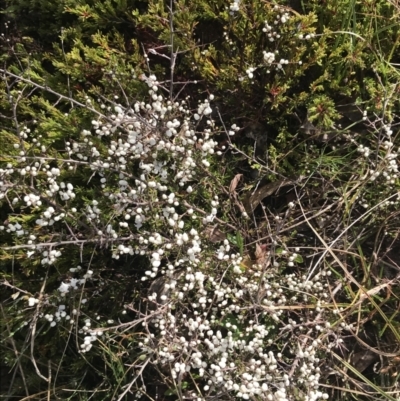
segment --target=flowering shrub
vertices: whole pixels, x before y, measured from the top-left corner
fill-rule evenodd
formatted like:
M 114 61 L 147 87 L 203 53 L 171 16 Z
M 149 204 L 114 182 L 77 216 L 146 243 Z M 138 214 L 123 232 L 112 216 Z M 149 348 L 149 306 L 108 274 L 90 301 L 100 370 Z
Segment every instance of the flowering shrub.
M 125 309 L 136 312 L 136 319 L 108 327 L 97 323 L 95 318 L 85 307 L 89 281 L 101 292 L 104 282 L 90 259 L 81 256 L 81 265 L 69 268 L 70 277 L 58 282 L 58 287 L 48 293 L 46 279 L 37 294 L 27 294 L 26 324 L 33 326 L 47 320 L 50 328 L 70 322 L 76 327 L 80 353 L 91 352 L 98 339 L 104 345 L 117 341 L 122 332 L 132 330 L 138 360 L 143 362 L 143 371 L 120 395 L 133 391 L 139 396 L 146 391 L 145 368 L 158 370 L 171 392 L 184 398 L 220 396 L 247 399 L 255 396 L 283 400 L 296 396 L 306 400 L 324 399 L 329 397 L 320 386 L 322 361 L 330 349 L 340 346 L 342 331 L 350 329 L 345 325 L 338 325 L 336 316 L 340 311 L 330 293 L 330 271 L 323 270 L 311 277 L 285 272 L 303 261 L 298 252 L 287 249 L 288 242 L 279 237 L 267 245 L 257 245 L 256 258 L 251 263 L 237 242 L 246 234 L 219 216 L 227 216 L 229 200 L 219 186 L 208 185 L 221 163 L 222 154 L 213 138 L 219 132 L 216 123 L 209 117 L 212 113 L 212 94 L 192 112 L 184 102 L 171 102 L 159 94 L 159 84 L 153 75 L 144 80 L 149 88 L 150 102 L 137 102 L 128 107 L 114 100 L 96 105 L 88 96 L 86 102 L 97 114 L 88 127 L 82 130 L 79 138 L 65 142 L 65 149 L 53 157 L 35 136 L 35 131 L 22 126 L 15 148 L 18 153 L 1 170 L 1 198 L 7 200 L 18 213 L 9 217 L 8 225 L 0 227 L 13 245 L 6 247 L 17 251 L 17 258 L 35 272 L 52 265 L 65 269 L 65 255 L 76 253 L 75 249 L 96 244 L 110 250 L 112 257 L 117 260 L 126 255 L 144 255 L 147 268 L 137 271 L 141 281 L 152 283 L 147 293 L 148 307 L 140 310 L 133 304 L 125 304 Z M 381 171 L 385 181 L 397 180 L 396 155 L 391 152 L 390 129 L 386 127 L 387 141 L 382 144 L 387 153 L 370 174 L 370 181 L 378 179 Z M 91 198 L 78 196 L 81 191 L 70 182 L 74 176 L 85 176 L 98 182 Z M 216 241 L 210 234 L 217 221 L 226 235 Z M 243 208 L 237 219 L 247 222 L 248 215 Z M 364 157 L 370 157 L 365 146 L 357 147 Z M 294 203 L 288 205 L 286 217 L 295 211 Z M 279 215 L 271 234 L 279 228 Z M 236 239 L 227 233 L 237 230 Z M 79 309 L 73 306 L 78 301 Z
M 5 151 L 0 160 L 0 235 L 4 297 L 2 338 L 10 345 L 3 364 L 18 368 L 7 391 L 19 397 L 40 397 L 43 392 L 58 398 L 209 400 L 318 400 L 339 397 L 339 388 L 364 389 L 366 398 L 396 399 L 382 390 L 375 371 L 395 393 L 400 330 L 396 321 L 399 291 L 398 260 L 393 250 L 398 244 L 398 170 L 397 119 L 398 90 L 388 91 L 396 75 L 392 64 L 386 72 L 386 88 L 381 79 L 383 64 L 376 65 L 376 80 L 367 80 L 365 102 L 352 103 L 353 110 L 343 122 L 335 96 L 329 93 L 342 78 L 324 87 L 325 74 L 311 80 L 310 93 L 305 95 L 304 72 L 326 62 L 323 52 L 332 32 L 318 32 L 315 14 L 302 15 L 283 5 L 235 1 L 222 8 L 219 1 L 205 3 L 176 2 L 176 17 L 153 1 L 144 15 L 134 11 L 132 19 L 159 34 L 161 42 L 171 40 L 169 56 L 150 44 L 142 57 L 134 40 L 132 54 L 123 59 L 119 34 L 112 35 L 112 47 L 100 32 L 91 37 L 93 48 L 73 28 L 64 30 L 54 53 L 45 55 L 57 71 L 50 72 L 27 51 L 29 41 L 14 48 L 4 38 L 3 45 L 9 52 L 2 70 L 1 99 L 6 119 L 1 134 Z M 193 44 L 196 24 L 189 18 L 191 11 L 203 23 L 226 24 L 221 48 Z M 104 12 L 103 7 L 70 7 L 65 12 L 85 18 L 84 28 L 92 29 L 90 18 Z M 254 110 L 266 106 L 271 113 L 267 126 L 241 122 L 254 119 Z M 289 125 L 288 114 L 297 115 L 295 103 L 308 107 L 303 120 Z M 184 72 L 207 81 L 175 82 L 176 74 Z M 233 105 L 242 107 L 253 93 L 256 99 L 246 110 L 226 112 Z M 335 61 L 348 45 L 345 41 L 329 56 Z M 67 51 L 63 46 L 66 39 L 75 37 L 75 47 Z M 280 131 L 265 139 L 259 137 L 278 126 Z M 170 60 L 167 68 L 150 55 Z M 94 80 L 85 90 L 81 79 Z M 376 327 L 377 339 L 370 335 L 370 327 Z M 200 92 L 181 89 L 190 84 Z M 221 104 L 221 97 L 227 93 L 233 94 Z M 338 31 L 336 16 L 330 27 Z M 206 84 L 215 89 L 202 92 Z

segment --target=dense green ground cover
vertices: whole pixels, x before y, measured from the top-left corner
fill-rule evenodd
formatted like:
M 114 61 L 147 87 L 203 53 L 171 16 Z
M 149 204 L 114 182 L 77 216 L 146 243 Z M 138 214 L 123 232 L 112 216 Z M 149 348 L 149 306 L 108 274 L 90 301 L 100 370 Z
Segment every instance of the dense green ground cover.
M 91 1 L 6 0 L 2 13 L 0 48 L 0 172 L 1 396 L 7 400 L 240 400 L 400 399 L 400 324 L 399 191 L 400 5 L 394 0 L 263 1 L 259 0 Z

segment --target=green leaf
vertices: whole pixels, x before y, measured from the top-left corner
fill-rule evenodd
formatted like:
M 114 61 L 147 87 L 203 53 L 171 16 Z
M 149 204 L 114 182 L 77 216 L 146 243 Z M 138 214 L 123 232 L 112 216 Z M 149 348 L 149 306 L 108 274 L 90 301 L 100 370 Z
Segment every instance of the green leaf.
M 240 254 L 243 255 L 244 245 L 243 241 L 243 237 L 241 236 L 240 232 L 237 232 L 236 235 L 236 239 L 237 245 L 239 248 Z
M 303 259 L 301 255 L 297 255 L 295 259 L 293 260 L 298 263 L 303 263 Z

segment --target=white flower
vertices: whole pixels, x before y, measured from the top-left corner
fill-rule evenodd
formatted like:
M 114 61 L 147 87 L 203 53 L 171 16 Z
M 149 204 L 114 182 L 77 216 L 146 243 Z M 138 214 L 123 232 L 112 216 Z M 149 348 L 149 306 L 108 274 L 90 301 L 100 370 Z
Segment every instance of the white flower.
M 269 65 L 273 63 L 275 59 L 275 54 L 270 52 L 265 52 L 264 50 L 263 54 L 264 52 L 264 60 L 268 65 L 269 63 Z
M 35 298 L 31 297 L 28 300 L 28 302 L 29 306 L 33 306 L 39 302 L 39 300 Z
M 59 288 L 58 289 L 61 293 L 65 294 L 65 293 L 69 292 L 70 285 L 63 282 L 62 282 Z
M 208 115 L 212 113 L 212 110 L 209 106 L 205 108 L 203 112 L 204 115 Z
M 29 258 L 36 252 L 34 251 L 28 251 L 27 253 L 27 257 Z

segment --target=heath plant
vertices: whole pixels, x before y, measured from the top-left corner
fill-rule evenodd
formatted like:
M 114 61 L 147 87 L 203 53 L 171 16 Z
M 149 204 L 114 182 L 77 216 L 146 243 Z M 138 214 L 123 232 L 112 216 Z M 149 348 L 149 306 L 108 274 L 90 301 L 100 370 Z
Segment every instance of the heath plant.
M 398 321 L 399 283 L 399 246 L 398 95 L 397 43 L 386 39 L 397 34 L 398 7 L 393 3 L 356 3 L 347 0 L 323 7 L 313 2 L 301 5 L 255 1 L 181 1 L 138 3 L 134 8 L 124 2 L 97 4 L 67 4 L 62 11 L 74 21 L 60 30 L 60 36 L 51 48 L 35 50 L 39 42 L 20 34 L 10 21 L 5 26 L 15 34 L 2 36 L 1 94 L 0 231 L 2 277 L 1 334 L 5 383 L 0 392 L 20 399 L 177 400 L 257 400 L 398 399 L 400 330 Z M 135 23 L 136 38 L 117 27 Z M 22 8 L 8 5 L 9 17 Z

